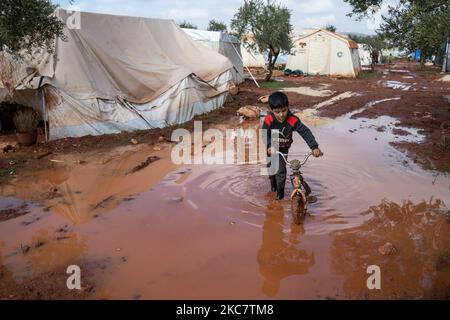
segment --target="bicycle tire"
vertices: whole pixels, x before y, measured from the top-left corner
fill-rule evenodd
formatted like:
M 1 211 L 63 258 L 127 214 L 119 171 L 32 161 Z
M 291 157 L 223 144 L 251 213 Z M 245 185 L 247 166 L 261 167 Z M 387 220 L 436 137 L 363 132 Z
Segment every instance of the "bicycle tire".
M 303 198 L 302 195 L 297 193 L 291 200 L 291 206 L 293 221 L 296 225 L 302 224 L 306 215 L 306 211 L 307 211 L 305 203 Z

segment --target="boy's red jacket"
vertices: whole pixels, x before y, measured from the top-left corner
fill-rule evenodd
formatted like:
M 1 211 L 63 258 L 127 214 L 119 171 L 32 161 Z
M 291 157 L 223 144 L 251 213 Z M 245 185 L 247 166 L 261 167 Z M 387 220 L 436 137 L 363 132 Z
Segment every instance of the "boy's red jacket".
M 280 150 L 284 149 L 286 152 L 288 148 L 289 149 L 293 141 L 292 136 L 294 131 L 298 132 L 312 150 L 318 148 L 318 144 L 316 141 L 314 136 L 309 128 L 300 121 L 300 119 L 289 111 L 286 120 L 282 123 L 278 122 L 275 117 L 273 113 L 271 112 L 265 117 L 262 129 L 267 129 L 267 148 L 271 147 L 273 140 L 272 142 L 271 130 L 278 130 L 279 134 L 278 142 Z

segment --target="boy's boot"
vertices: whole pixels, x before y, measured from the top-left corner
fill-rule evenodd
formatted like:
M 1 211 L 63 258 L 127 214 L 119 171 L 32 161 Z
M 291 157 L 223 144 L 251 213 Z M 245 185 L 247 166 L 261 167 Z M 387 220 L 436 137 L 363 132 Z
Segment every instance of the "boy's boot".
M 280 200 L 284 199 L 284 187 L 282 187 L 278 186 L 277 191 L 277 193 L 276 200 Z
M 271 192 L 277 192 L 277 189 L 276 176 L 274 175 L 270 176 L 269 176 L 271 187 Z

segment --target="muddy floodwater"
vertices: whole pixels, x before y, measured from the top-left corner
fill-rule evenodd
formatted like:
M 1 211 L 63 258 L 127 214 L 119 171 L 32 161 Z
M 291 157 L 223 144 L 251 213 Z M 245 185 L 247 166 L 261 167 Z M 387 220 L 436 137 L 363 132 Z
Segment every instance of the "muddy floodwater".
M 260 165 L 173 165 L 170 160 L 170 143 L 157 150 L 147 146 L 133 146 L 118 148 L 107 154 L 67 155 L 57 158 L 52 169 L 30 172 L 0 187 L 2 211 L 26 206 L 27 213 L 0 223 L 0 287 L 9 281 L 19 284 L 27 277 L 34 277 L 75 264 L 81 266 L 81 275 L 94 285 L 90 298 L 109 299 L 307 299 L 448 298 L 450 289 L 450 177 L 425 170 L 388 144 L 397 141 L 421 141 L 421 134 L 408 127 L 400 137 L 392 132 L 397 119 L 386 116 L 373 119 L 351 119 L 349 114 L 333 120 L 316 116 L 307 109 L 298 114 L 314 133 L 325 155 L 321 158 L 310 158 L 302 170 L 318 201 L 310 205 L 303 225 L 292 225 L 288 196 L 292 188 L 287 185 L 286 200 L 279 202 L 269 192 L 269 180 L 260 174 Z M 378 265 L 381 272 L 381 290 L 367 289 L 367 266 Z M 291 158 L 305 154 L 308 146 L 296 135 Z M 131 169 L 150 155 L 157 155 L 161 159 L 134 173 Z M 394 247 L 388 253 L 379 248 L 387 243 Z M 248 126 L 258 127 L 259 121 L 249 121 Z

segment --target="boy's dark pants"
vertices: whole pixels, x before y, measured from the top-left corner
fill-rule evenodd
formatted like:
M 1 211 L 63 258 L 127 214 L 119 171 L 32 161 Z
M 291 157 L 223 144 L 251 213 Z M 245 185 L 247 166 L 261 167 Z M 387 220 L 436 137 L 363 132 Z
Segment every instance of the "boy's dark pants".
M 286 163 L 280 154 L 279 156 L 278 154 L 278 158 L 279 166 L 277 172 L 275 175 L 269 175 L 269 177 L 271 185 L 271 191 L 276 192 L 277 192 L 277 199 L 283 199 L 284 197 L 284 192 L 287 174 Z M 288 151 L 289 150 L 281 150 L 280 148 L 280 152 L 284 153 L 286 155 Z M 269 159 L 268 166 L 269 168 L 271 164 L 270 160 Z

